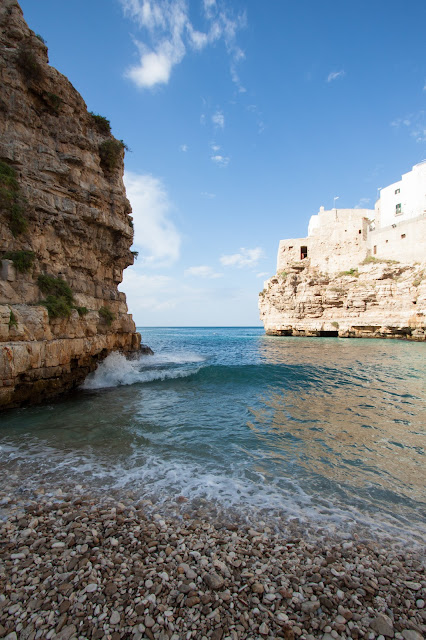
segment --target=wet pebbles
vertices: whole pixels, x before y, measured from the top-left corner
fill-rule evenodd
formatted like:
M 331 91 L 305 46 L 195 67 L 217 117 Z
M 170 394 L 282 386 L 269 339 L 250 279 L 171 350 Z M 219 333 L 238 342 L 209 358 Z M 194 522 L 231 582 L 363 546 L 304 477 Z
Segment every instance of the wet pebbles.
M 426 629 L 425 589 L 426 584 L 420 551 L 381 540 L 374 541 L 360 538 L 354 533 L 352 539 L 278 532 L 263 524 L 256 529 L 244 525 L 185 516 L 177 520 L 149 512 L 139 503 L 103 502 L 86 497 L 60 496 L 55 502 L 45 499 L 11 511 L 0 527 L 0 638 L 11 640 L 74 640 L 78 639 L 183 640 L 195 639 L 230 640 L 312 639 L 335 640 L 348 638 L 422 640 Z

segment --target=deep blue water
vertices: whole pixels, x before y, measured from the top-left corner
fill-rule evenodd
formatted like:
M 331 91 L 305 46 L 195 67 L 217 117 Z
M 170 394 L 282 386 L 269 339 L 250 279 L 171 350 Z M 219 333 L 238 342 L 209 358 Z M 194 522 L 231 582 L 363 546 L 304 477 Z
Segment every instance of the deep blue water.
M 426 423 L 425 344 L 389 340 L 349 340 L 334 338 L 278 338 L 265 336 L 262 328 L 141 328 L 143 342 L 153 347 L 155 354 L 132 362 L 114 353 L 88 378 L 82 390 L 68 398 L 44 406 L 12 411 L 0 418 L 0 479 L 3 487 L 24 495 L 41 486 L 51 492 L 81 484 L 84 489 L 119 495 L 131 490 L 135 496 L 155 500 L 162 509 L 185 496 L 187 506 L 203 504 L 206 499 L 209 505 L 251 519 L 312 522 L 340 531 L 363 525 L 373 532 L 386 531 L 396 536 L 420 536 L 424 525 L 425 483 L 424 427 Z

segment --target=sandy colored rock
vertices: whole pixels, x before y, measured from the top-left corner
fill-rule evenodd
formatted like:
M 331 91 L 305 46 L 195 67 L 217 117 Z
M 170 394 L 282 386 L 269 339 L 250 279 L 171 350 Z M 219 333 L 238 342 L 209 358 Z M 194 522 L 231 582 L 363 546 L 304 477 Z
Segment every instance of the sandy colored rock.
M 353 273 L 325 274 L 310 266 L 308 258 L 269 279 L 259 297 L 260 316 L 267 334 L 282 336 L 317 336 L 395 338 L 422 341 L 426 339 L 426 264 L 412 264 L 377 262 L 366 264 L 353 265 Z
M 126 353 L 138 350 L 140 339 L 131 316 L 127 312 L 125 294 L 117 290 L 124 269 L 135 261 L 130 249 L 133 238 L 133 224 L 123 182 L 123 146 L 88 113 L 84 100 L 64 76 L 48 64 L 47 46 L 27 27 L 17 0 L 4 0 L 0 7 L 0 158 L 15 174 L 27 227 L 23 232 L 13 235 L 10 223 L 10 213 L 4 201 L 0 203 L 0 408 L 40 401 L 77 386 L 96 365 L 112 351 L 119 350 Z M 39 305 L 47 296 L 39 289 L 38 278 L 41 274 L 63 279 L 71 288 L 75 306 L 88 311 L 82 316 L 75 307 L 68 317 L 49 318 L 46 307 Z M 27 272 L 19 272 L 11 259 L 1 260 L 5 252 L 33 251 L 34 261 Z M 112 143 L 118 149 L 115 167 L 108 167 L 102 159 L 101 148 Z M 109 319 L 98 312 L 104 307 L 112 313 Z

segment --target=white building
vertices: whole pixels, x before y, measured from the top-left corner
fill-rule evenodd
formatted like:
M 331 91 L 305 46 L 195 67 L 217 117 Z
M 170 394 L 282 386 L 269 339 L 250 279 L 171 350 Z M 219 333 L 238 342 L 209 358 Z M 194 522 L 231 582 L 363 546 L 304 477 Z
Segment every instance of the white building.
M 375 217 L 376 223 L 376 228 L 382 228 L 420 216 L 426 213 L 426 160 L 413 167 L 411 171 L 402 175 L 402 179 L 380 190 L 380 197 L 376 204 L 376 213 Z
M 289 267 L 306 260 L 312 266 L 326 273 L 335 273 L 353 268 L 369 256 L 384 260 L 388 259 L 411 263 L 426 261 L 426 161 L 414 166 L 411 171 L 403 175 L 401 180 L 381 190 L 381 196 L 377 202 L 374 210 L 362 209 L 339 209 L 325 210 L 321 207 L 319 213 L 310 217 L 307 238 L 281 240 L 278 253 L 277 272 L 285 271 Z

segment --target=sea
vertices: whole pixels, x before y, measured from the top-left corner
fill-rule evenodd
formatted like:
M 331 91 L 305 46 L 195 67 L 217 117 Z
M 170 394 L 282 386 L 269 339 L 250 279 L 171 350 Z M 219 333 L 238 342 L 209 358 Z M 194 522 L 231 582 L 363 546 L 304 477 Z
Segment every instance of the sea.
M 267 524 L 274 528 L 304 527 L 347 537 L 357 535 L 382 536 L 415 544 L 425 538 L 425 486 L 426 364 L 424 344 L 395 340 L 271 337 L 260 327 L 190 327 L 182 328 L 139 328 L 143 340 L 155 353 L 128 360 L 117 352 L 107 357 L 76 392 L 48 404 L 9 411 L 0 415 L 0 517 L 7 517 L 7 509 L 15 503 L 82 492 L 93 496 L 139 501 L 155 511 L 182 517 L 185 512 L 217 520 Z

